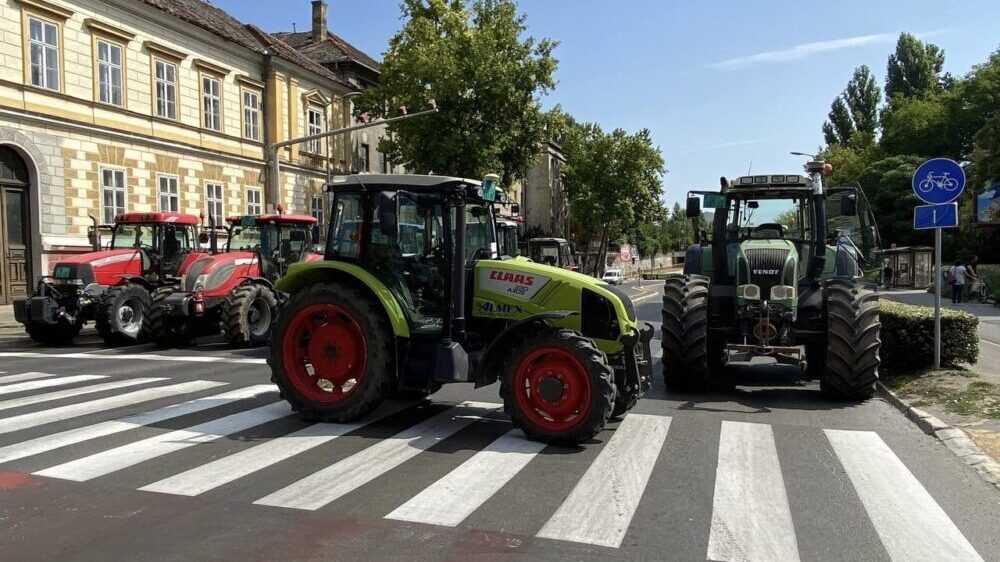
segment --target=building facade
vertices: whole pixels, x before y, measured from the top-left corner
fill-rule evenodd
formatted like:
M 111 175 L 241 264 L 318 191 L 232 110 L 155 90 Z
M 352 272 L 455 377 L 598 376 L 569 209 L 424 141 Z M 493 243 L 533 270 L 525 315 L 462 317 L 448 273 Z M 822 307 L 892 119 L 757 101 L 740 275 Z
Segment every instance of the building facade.
M 362 144 L 355 136 L 295 145 L 281 151 L 282 171 L 275 191 L 266 165 L 268 144 L 340 127 L 350 122 L 350 104 L 344 96 L 358 89 L 351 82 L 286 43 L 199 0 L 0 0 L 0 269 L 0 305 L 28 291 L 39 276 L 48 274 L 60 255 L 88 250 L 86 231 L 93 215 L 99 223 L 111 223 L 120 212 L 168 210 L 215 217 L 271 211 L 280 202 L 288 212 L 310 213 L 325 221 L 329 210 L 323 187 L 328 174 L 358 169 L 356 159 Z M 378 142 L 368 143 L 370 159 Z
M 536 163 L 528 172 L 525 179 L 516 190 L 521 202 L 521 210 L 524 218 L 526 231 L 531 236 L 547 236 L 571 239 L 570 231 L 569 202 L 561 177 L 561 170 L 566 161 L 560 145 L 553 140 L 542 143 L 540 157 Z

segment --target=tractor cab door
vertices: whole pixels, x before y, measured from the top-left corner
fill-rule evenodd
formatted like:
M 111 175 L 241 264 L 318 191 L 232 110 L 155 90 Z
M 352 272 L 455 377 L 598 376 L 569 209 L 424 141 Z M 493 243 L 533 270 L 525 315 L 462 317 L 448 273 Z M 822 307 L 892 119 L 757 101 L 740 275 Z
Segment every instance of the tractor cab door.
M 156 238 L 159 245 L 157 249 L 160 259 L 161 276 L 176 276 L 181 265 L 194 245 L 196 240 L 193 227 L 170 224 L 158 225 L 159 234 Z
M 828 190 L 826 200 L 828 254 L 835 253 L 836 258 L 832 264 L 827 259 L 827 270 L 845 267 L 846 261 L 851 261 L 861 275 L 871 278 L 877 277 L 881 270 L 877 260 L 880 243 L 874 215 L 863 191 L 858 187 L 835 187 Z M 834 272 L 842 275 L 843 270 Z

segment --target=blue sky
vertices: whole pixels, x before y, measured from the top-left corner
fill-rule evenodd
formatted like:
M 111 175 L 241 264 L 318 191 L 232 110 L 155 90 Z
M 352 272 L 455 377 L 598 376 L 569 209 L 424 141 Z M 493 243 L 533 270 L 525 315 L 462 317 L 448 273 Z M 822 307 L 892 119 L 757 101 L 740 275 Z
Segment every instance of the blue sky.
M 961 76 L 1000 46 L 1000 1 L 943 2 L 928 0 L 751 1 L 627 0 L 519 0 L 520 9 L 527 14 L 530 34 L 559 40 L 557 87 L 544 102 L 548 107 L 558 103 L 580 120 L 597 122 L 606 128 L 650 128 L 665 157 L 670 172 L 664 178 L 666 202 L 681 200 L 688 189 L 714 189 L 720 176 L 744 175 L 752 161 L 754 172 L 798 172 L 804 159 L 788 155 L 789 150 L 811 152 L 823 143 L 820 128 L 833 98 L 842 91 L 856 66 L 867 63 L 881 80 L 898 32 L 909 31 L 941 46 L 946 52 L 946 70 Z M 379 60 L 389 38 L 401 25 L 398 0 L 328 0 L 330 28 Z M 295 22 L 300 32 L 310 28 L 309 0 L 213 0 L 215 4 L 244 21 L 255 23 L 268 31 L 289 30 Z

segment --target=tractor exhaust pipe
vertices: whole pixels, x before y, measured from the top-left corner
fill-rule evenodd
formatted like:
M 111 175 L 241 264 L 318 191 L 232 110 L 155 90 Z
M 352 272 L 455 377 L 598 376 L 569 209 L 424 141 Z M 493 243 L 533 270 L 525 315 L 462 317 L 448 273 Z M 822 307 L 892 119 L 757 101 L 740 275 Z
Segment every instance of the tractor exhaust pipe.
M 827 221 L 823 177 L 824 173 L 831 171 L 833 167 L 823 161 L 815 160 L 806 164 L 806 169 L 813 182 L 813 204 L 815 211 L 816 223 L 815 227 L 816 237 L 814 248 L 814 253 L 809 274 L 810 279 L 819 279 L 826 265 L 826 255 Z
M 209 250 L 212 255 L 218 254 L 218 242 L 216 224 L 214 213 L 210 212 L 209 217 L 209 222 L 210 234 L 209 243 L 210 245 Z
M 88 238 L 94 252 L 100 251 L 102 247 L 102 243 L 97 218 L 92 215 L 88 215 L 93 224 L 88 231 Z
M 466 209 L 465 190 L 459 190 L 456 208 L 454 258 L 452 290 L 453 302 L 452 309 L 453 313 L 452 332 L 451 336 L 454 341 L 465 342 L 465 321 L 464 310 L 466 289 L 465 284 L 466 277 L 465 272 L 465 259 Z

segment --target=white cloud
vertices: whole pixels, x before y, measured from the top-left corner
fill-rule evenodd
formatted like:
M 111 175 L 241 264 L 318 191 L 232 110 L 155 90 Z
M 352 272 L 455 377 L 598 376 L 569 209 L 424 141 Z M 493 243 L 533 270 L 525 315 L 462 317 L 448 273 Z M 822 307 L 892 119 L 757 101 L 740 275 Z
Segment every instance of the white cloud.
M 758 144 L 766 142 L 766 139 L 746 139 L 744 140 L 729 141 L 706 147 L 700 148 L 677 152 L 675 154 L 681 155 L 707 152 L 729 148 L 749 145 Z
M 739 70 L 755 66 L 767 65 L 806 59 L 824 53 L 863 47 L 868 45 L 893 43 L 898 39 L 899 33 L 882 33 L 805 43 L 780 50 L 763 52 L 729 59 L 707 65 L 707 67 L 717 70 Z M 922 38 L 948 33 L 955 30 L 949 28 L 914 34 Z

